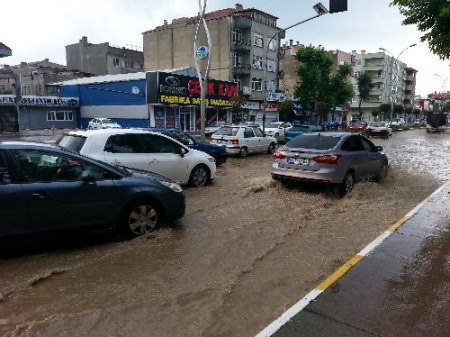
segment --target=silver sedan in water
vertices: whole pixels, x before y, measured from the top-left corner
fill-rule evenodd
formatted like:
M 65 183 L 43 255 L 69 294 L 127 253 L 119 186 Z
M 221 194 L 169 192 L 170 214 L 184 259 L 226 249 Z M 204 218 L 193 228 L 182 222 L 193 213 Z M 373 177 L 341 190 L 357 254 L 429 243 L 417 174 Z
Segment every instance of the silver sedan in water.
M 307 134 L 299 135 L 280 148 L 273 154 L 272 171 L 272 178 L 276 180 L 320 183 L 335 186 L 338 193 L 342 196 L 351 191 L 354 182 L 366 179 L 374 179 L 381 182 L 386 176 L 388 168 L 388 160 L 381 146 L 376 146 L 363 135 L 345 132 L 318 132 Z

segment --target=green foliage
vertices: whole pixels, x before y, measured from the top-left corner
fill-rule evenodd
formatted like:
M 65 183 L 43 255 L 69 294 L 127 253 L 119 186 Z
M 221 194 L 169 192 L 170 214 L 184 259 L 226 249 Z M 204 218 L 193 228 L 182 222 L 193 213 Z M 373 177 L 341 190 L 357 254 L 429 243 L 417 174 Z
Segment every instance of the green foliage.
M 404 109 L 406 114 L 409 115 L 411 115 L 413 112 L 413 108 L 409 106 Z
M 372 116 L 376 118 L 377 117 L 381 114 L 381 112 L 379 108 L 377 108 L 373 110 L 372 109 L 372 113 L 371 111 Z
M 379 108 L 380 111 L 384 113 L 386 113 L 390 112 L 391 106 L 392 105 L 388 104 L 384 103 L 385 104 L 381 104 Z
M 234 96 L 230 99 L 232 103 L 232 110 L 233 112 L 237 112 L 241 110 L 239 109 L 247 102 L 247 98 L 245 96 L 241 95 L 236 95 L 238 96 Z
M 414 115 L 416 115 L 416 117 L 421 114 L 421 110 L 417 108 L 416 107 L 413 111 Z
M 362 72 L 360 76 L 358 78 L 357 83 L 359 94 L 359 104 L 358 106 L 359 116 L 361 120 L 362 118 L 361 103 L 368 100 L 369 98 L 374 85 L 370 74 L 366 72 Z
M 294 106 L 292 101 L 290 100 L 286 100 L 281 103 L 280 118 L 281 120 L 286 121 L 291 121 L 297 118 L 294 112 Z
M 398 104 L 394 104 L 393 111 L 393 112 L 397 114 L 402 113 L 406 110 L 404 108 L 403 106 Z
M 333 113 L 337 106 L 345 106 L 354 94 L 352 86 L 347 82 L 347 78 L 350 74 L 352 70 L 351 65 L 346 64 L 340 65 L 335 75 L 330 75 L 333 62 L 331 56 L 322 48 L 317 48 L 310 46 L 301 48 L 295 57 L 299 62 L 297 73 L 301 81 L 300 85 L 295 88 L 294 97 L 299 98 L 306 110 L 314 108 L 315 112 L 323 119 L 333 107 Z
M 418 30 L 425 34 L 421 36 L 421 42 L 427 42 L 432 52 L 444 60 L 450 58 L 450 1 L 446 0 L 393 0 L 391 5 L 398 6 L 401 14 L 405 16 L 405 18 L 402 23 L 405 25 L 417 25 Z
M 312 46 L 306 46 L 299 50 L 295 57 L 299 62 L 297 73 L 301 81 L 300 85 L 295 88 L 294 97 L 299 98 L 305 108 L 312 107 L 321 102 L 326 103 L 329 91 L 329 76 L 332 64 L 331 56 L 321 48 L 316 48 Z
M 442 110 L 442 112 L 448 112 L 446 113 L 450 112 L 450 102 L 446 102 L 443 107 Z

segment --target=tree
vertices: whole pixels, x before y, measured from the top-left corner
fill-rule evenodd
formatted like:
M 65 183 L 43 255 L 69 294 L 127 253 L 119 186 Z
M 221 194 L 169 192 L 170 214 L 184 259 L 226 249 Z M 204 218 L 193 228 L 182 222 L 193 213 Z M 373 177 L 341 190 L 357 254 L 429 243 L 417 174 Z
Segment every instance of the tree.
M 358 77 L 357 84 L 359 93 L 358 106 L 359 115 L 360 121 L 362 118 L 362 114 L 361 105 L 363 101 L 367 101 L 369 99 L 373 86 L 372 79 L 370 74 L 366 72 L 362 72 L 360 76 Z
M 294 106 L 292 101 L 290 100 L 286 100 L 281 103 L 280 116 L 281 120 L 286 121 L 293 121 L 295 118 L 296 120 L 296 115 L 294 111 Z
M 405 25 L 417 25 L 418 30 L 424 33 L 421 37 L 422 42 L 427 42 L 432 52 L 444 60 L 450 58 L 450 31 L 449 27 L 450 17 L 450 2 L 441 0 L 393 0 L 391 6 L 398 6 L 401 14 L 407 17 L 401 22 Z
M 393 111 L 396 115 L 401 114 L 405 112 L 405 108 L 401 105 L 397 104 L 394 104 L 393 109 Z
M 352 71 L 352 66 L 349 64 L 340 65 L 335 75 L 331 76 L 330 81 L 329 95 L 332 108 L 332 120 L 334 120 L 335 111 L 337 107 L 342 107 L 347 106 L 349 101 L 354 95 L 354 91 L 352 85 L 346 80 Z
M 330 110 L 332 105 L 330 95 L 330 74 L 331 66 L 333 62 L 331 56 L 322 48 L 316 48 L 312 46 L 306 46 L 299 50 L 295 57 L 299 62 L 297 73 L 300 79 L 300 84 L 295 88 L 294 97 L 300 99 L 301 102 L 304 109 L 314 109 L 321 117 Z
M 372 115 L 375 119 L 379 116 L 381 112 L 379 108 L 377 108 L 373 110 L 372 111 L 371 113 Z
M 390 111 L 390 104 L 384 103 L 380 105 L 379 110 L 380 110 L 383 117 L 383 121 L 384 119 L 386 114 L 387 115 Z

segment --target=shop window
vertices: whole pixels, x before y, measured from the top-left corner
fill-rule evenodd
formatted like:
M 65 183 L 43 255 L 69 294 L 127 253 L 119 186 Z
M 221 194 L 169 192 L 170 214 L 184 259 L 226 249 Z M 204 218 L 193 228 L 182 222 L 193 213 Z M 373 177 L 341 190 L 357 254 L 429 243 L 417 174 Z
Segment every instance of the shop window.
M 47 121 L 73 121 L 73 112 L 71 111 L 48 111 L 47 114 Z

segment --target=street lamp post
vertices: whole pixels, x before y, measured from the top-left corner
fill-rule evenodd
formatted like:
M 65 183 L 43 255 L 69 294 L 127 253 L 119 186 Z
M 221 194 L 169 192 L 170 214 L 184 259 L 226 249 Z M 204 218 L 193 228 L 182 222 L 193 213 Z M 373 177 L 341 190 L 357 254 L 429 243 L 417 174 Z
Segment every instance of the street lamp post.
M 445 92 L 445 86 L 446 82 L 448 79 L 448 77 L 445 78 L 445 79 L 440 75 L 436 73 L 434 75 L 440 78 L 442 82 L 442 91 Z
M 206 110 L 206 85 L 208 78 L 210 68 L 211 64 L 211 40 L 209 30 L 207 26 L 205 18 L 206 4 L 207 0 L 203 0 L 203 5 L 201 0 L 199 0 L 199 6 L 198 21 L 194 39 L 194 50 L 195 66 L 199 80 L 200 84 L 200 121 L 201 137 L 201 141 L 205 142 L 205 132 Z M 199 38 L 199 33 L 202 24 L 206 34 L 207 40 L 207 46 L 197 46 Z M 203 75 L 202 75 L 200 67 L 200 60 L 204 60 L 207 59 L 207 64 L 206 69 Z
M 263 67 L 263 84 L 264 88 L 263 103 L 263 133 L 265 133 L 266 118 L 267 102 L 267 95 L 268 93 L 266 81 L 267 73 L 267 68 L 268 56 L 269 48 L 270 44 L 275 37 L 281 33 L 289 29 L 297 26 L 312 20 L 318 17 L 328 13 L 328 11 L 325 6 L 323 6 L 320 2 L 313 6 L 313 8 L 318 14 L 314 16 L 296 23 L 283 29 L 278 30 L 275 34 L 272 35 L 268 42 L 266 46 L 265 55 L 265 64 Z
M 393 115 L 393 111 L 394 97 L 393 83 L 392 82 L 391 89 L 390 98 L 391 102 L 390 117 L 390 122 L 392 122 Z M 417 45 L 418 44 L 414 43 L 404 48 L 395 59 L 396 63 L 397 64 L 401 55 L 408 49 Z M 390 51 L 385 48 L 380 47 L 379 50 L 382 50 L 383 52 L 387 52 L 391 54 L 394 59 L 394 55 Z M 393 72 L 393 63 L 395 62 L 392 62 L 392 74 Z M 391 75 L 391 77 L 391 83 L 393 80 Z

